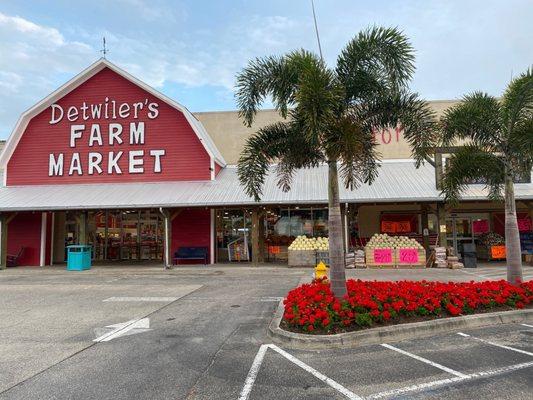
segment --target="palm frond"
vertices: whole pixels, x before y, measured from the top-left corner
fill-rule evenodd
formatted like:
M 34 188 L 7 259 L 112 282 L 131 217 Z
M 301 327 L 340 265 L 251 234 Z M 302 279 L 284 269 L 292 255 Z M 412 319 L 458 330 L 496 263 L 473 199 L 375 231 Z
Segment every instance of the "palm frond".
M 300 78 L 300 74 L 308 68 L 321 63 L 318 57 L 313 53 L 303 50 L 298 50 L 281 57 L 272 56 L 254 59 L 237 76 L 236 92 L 235 96 L 239 111 L 239 115 L 247 126 L 251 126 L 258 109 L 266 98 L 270 96 L 276 109 L 280 112 L 283 118 L 287 117 L 289 107 L 294 104 L 294 97 Z
M 307 65 L 301 72 L 297 91 L 295 95 L 296 105 L 293 115 L 295 120 L 298 120 L 303 134 L 307 136 L 310 141 L 316 141 L 321 139 L 324 134 L 335 121 L 339 113 L 339 106 L 343 103 L 344 93 L 341 86 L 338 84 L 332 71 L 328 70 L 319 62 L 314 65 Z
M 240 156 L 238 164 L 238 178 L 246 193 L 257 201 L 259 200 L 262 192 L 262 188 L 271 163 L 283 154 L 286 146 L 288 136 L 292 133 L 290 123 L 279 122 L 264 127 L 248 139 Z
M 446 110 L 441 120 L 442 138 L 443 145 L 448 146 L 454 144 L 458 141 L 465 141 L 468 143 L 472 143 L 489 151 L 501 151 L 504 145 L 504 140 L 500 115 L 501 107 L 496 98 L 485 93 L 479 92 L 475 92 L 471 94 L 466 95 L 460 103 Z
M 339 56 L 337 62 L 337 74 L 346 88 L 346 97 L 349 102 L 354 100 L 367 99 L 380 92 L 393 91 L 405 86 L 414 73 L 414 51 L 406 36 L 396 28 L 373 27 L 362 32 L 349 42 Z
M 362 183 L 366 183 L 371 184 L 377 176 L 378 172 L 378 162 L 380 155 L 377 149 L 377 144 L 374 139 L 372 129 L 364 124 L 364 120 L 360 120 L 354 113 L 347 113 L 339 117 L 333 125 L 329 127 L 324 145 L 327 153 L 335 159 L 339 160 L 341 164 L 339 170 L 340 175 L 345 187 L 352 190 L 357 187 Z
M 301 168 L 315 167 L 325 160 L 317 142 L 309 142 L 305 135 L 301 135 L 301 128 L 293 121 L 275 123 L 264 127 L 248 139 L 242 152 L 238 164 L 238 176 L 241 184 L 245 189 L 246 193 L 258 201 L 262 193 L 262 189 L 271 164 L 277 162 L 276 172 L 278 177 L 278 184 L 285 191 L 289 191 L 294 171 Z
M 452 204 L 457 204 L 461 194 L 468 186 L 470 182 L 482 180 L 489 190 L 489 198 L 493 199 L 497 199 L 501 198 L 502 186 L 504 182 L 504 163 L 501 157 L 485 151 L 473 145 L 463 147 L 451 156 L 444 172 L 442 184 L 442 192 L 445 196 L 446 200 Z
M 503 122 L 507 130 L 507 134 L 511 135 L 516 125 L 522 124 L 533 118 L 533 71 L 531 68 L 512 81 L 509 85 L 502 99 L 502 110 Z

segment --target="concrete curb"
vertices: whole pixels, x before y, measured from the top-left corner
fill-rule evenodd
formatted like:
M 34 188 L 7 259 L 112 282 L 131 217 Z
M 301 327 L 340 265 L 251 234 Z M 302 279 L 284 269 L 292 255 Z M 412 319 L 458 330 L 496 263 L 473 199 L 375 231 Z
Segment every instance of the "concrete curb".
M 278 343 L 290 348 L 301 349 L 311 349 L 352 348 L 356 346 L 396 342 L 408 339 L 420 338 L 453 331 L 477 328 L 485 326 L 512 323 L 520 323 L 533 322 L 533 309 L 508 311 L 453 317 L 427 321 L 372 328 L 360 331 L 328 335 L 309 335 L 291 332 L 281 329 L 280 325 L 284 310 L 283 299 L 279 304 L 268 330 L 268 336 Z

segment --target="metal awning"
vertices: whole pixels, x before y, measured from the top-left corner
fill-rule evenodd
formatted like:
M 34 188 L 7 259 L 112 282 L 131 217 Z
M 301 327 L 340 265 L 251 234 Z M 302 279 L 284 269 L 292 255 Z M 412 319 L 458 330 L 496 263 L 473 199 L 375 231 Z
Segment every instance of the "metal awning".
M 215 181 L 200 181 L 149 183 L 46 185 L 0 187 L 0 211 L 33 211 L 83 209 L 116 209 L 169 207 L 212 207 L 254 205 L 253 199 L 246 195 L 238 182 L 236 167 L 229 166 L 221 171 Z M 352 191 L 340 186 L 340 202 L 351 203 L 431 202 L 443 200 L 435 186 L 434 168 L 426 164 L 417 169 L 412 161 L 383 161 L 377 180 L 371 185 L 364 185 Z M 273 170 L 266 179 L 261 204 L 327 204 L 327 165 L 315 168 L 300 170 L 295 174 L 292 189 L 288 192 L 283 192 L 278 186 L 275 174 Z M 487 192 L 483 185 L 471 185 L 462 198 L 467 201 L 486 200 Z M 533 183 L 515 185 L 516 198 L 522 200 L 533 200 Z

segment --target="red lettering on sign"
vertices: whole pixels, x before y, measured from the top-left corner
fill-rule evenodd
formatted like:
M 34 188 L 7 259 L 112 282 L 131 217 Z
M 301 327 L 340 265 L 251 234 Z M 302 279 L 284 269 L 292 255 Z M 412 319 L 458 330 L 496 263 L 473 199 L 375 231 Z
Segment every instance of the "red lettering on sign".
M 392 262 L 392 250 L 390 249 L 374 249 L 374 262 L 378 264 L 391 264 Z
M 400 249 L 399 251 L 399 255 L 400 263 L 409 264 L 414 264 L 418 263 L 419 259 L 419 255 L 418 250 L 414 249 L 410 249 L 404 248 L 406 249 Z

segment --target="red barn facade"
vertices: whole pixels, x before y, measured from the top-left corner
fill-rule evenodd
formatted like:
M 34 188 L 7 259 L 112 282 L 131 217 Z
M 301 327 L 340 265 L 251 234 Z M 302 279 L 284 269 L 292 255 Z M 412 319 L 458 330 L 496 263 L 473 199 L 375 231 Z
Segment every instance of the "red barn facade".
M 105 59 L 101 59 L 27 112 L 20 119 L 3 152 L 1 162 L 4 167 L 4 184 L 5 188 L 32 187 L 50 191 L 51 186 L 107 185 L 136 183 L 212 181 L 227 164 L 199 122 L 187 109 L 141 82 Z M 90 211 L 86 209 L 50 212 L 21 210 L 6 216 L 7 250 L 9 254 L 21 255 L 18 261 L 21 265 L 46 265 L 52 262 L 54 249 L 70 244 L 90 242 L 95 248 L 95 256 L 103 260 L 165 259 L 167 264 L 171 263 L 172 249 L 184 246 L 207 248 L 211 262 L 214 255 L 210 232 L 214 218 L 208 209 L 190 209 L 178 216 L 171 207 L 142 207 L 142 212 L 132 203 L 127 209 Z M 54 236 L 52 232 L 57 217 L 66 228 Z M 172 235 L 165 239 L 164 218 L 171 219 L 166 235 Z M 190 224 L 185 233 L 182 224 Z

